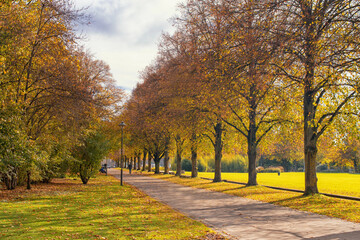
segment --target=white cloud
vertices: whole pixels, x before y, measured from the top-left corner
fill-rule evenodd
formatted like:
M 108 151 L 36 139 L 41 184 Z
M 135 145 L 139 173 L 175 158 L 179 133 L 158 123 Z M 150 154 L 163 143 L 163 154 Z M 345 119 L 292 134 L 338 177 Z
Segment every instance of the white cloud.
M 141 71 L 155 59 L 157 51 L 157 44 L 162 32 L 171 30 L 171 24 L 168 19 L 175 16 L 176 11 L 176 7 L 180 0 L 87 0 L 77 0 L 76 5 L 80 7 L 86 6 L 90 6 L 87 11 L 92 15 L 92 23 L 83 30 L 90 40 L 85 42 L 85 46 L 98 58 L 109 64 L 111 68 L 118 85 L 126 89 L 130 90 L 134 88 L 139 80 L 138 76 L 139 71 Z

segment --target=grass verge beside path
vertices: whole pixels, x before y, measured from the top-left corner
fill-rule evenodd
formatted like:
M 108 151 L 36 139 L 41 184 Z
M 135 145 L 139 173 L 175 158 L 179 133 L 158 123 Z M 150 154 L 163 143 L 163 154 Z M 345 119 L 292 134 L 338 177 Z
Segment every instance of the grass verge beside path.
M 140 192 L 134 188 L 127 185 L 121 187 L 118 180 L 110 176 L 99 176 L 95 179 L 91 179 L 88 185 L 82 185 L 80 180 L 73 180 L 67 179 L 57 180 L 52 184 L 34 185 L 33 190 L 27 191 L 20 188 L 12 192 L 0 189 L 0 239 L 123 239 L 222 239 L 203 224 L 190 219 Z
M 297 193 L 271 189 L 269 188 L 259 186 L 249 187 L 224 182 L 214 183 L 211 181 L 198 178 L 193 179 L 176 177 L 172 175 L 158 175 L 143 173 L 150 176 L 176 183 L 196 188 L 207 189 L 213 191 L 222 192 L 228 194 L 274 204 L 283 206 L 295 209 L 319 214 L 342 219 L 349 221 L 360 223 L 360 202 L 356 201 L 347 200 L 327 197 L 322 195 L 318 195 L 303 197 L 301 193 Z

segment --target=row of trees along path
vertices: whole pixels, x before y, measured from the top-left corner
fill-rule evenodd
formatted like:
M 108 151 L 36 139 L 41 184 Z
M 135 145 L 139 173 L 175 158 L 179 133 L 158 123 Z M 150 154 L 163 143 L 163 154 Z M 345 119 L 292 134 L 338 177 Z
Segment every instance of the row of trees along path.
M 192 177 L 196 176 L 196 162 L 198 151 L 209 151 L 204 139 L 208 139 L 213 148 L 215 159 L 215 181 L 221 181 L 221 161 L 224 149 L 236 148 L 240 152 L 246 152 L 248 161 L 248 185 L 257 185 L 256 163 L 260 149 L 264 151 L 282 143 L 303 146 L 303 158 L 305 162 L 305 194 L 318 194 L 316 169 L 319 139 L 323 136 L 338 144 L 357 131 L 358 118 L 359 76 L 359 38 L 360 2 L 353 0 L 338 1 L 318 0 L 314 1 L 300 0 L 266 0 L 262 1 L 208 0 L 189 0 L 179 6 L 179 13 L 173 20 L 175 32 L 163 34 L 156 60 L 143 71 L 141 75 L 143 81 L 137 85 L 126 105 L 121 119 L 128 123 L 126 139 L 130 152 L 147 153 L 155 160 L 156 172 L 159 172 L 158 164 L 161 158 L 169 155 L 170 149 L 175 152 L 178 176 L 180 172 L 180 164 L 185 149 L 190 149 L 193 166 Z M 353 130 L 346 131 L 347 126 Z

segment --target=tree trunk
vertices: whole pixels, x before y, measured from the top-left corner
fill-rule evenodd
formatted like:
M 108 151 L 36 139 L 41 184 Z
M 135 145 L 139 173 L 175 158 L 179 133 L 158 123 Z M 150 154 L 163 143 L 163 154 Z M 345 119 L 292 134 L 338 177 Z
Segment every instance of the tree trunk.
M 146 169 L 146 159 L 147 153 L 144 149 L 143 156 L 143 162 L 142 171 L 145 171 Z
M 353 160 L 354 170 L 355 173 L 360 173 L 358 165 L 358 159 L 356 156 Z
M 305 191 L 304 195 L 309 195 L 318 193 L 317 183 L 316 168 L 317 144 L 316 127 L 314 126 L 315 116 L 314 97 L 309 84 L 305 85 L 304 102 L 304 143 L 305 165 Z
M 249 162 L 248 175 L 248 181 L 247 186 L 254 186 L 258 185 L 257 180 L 256 163 L 256 155 L 257 155 L 256 151 L 256 147 L 250 145 L 248 148 L 248 158 Z
M 191 177 L 194 178 L 198 177 L 198 171 L 197 156 L 197 150 L 195 149 L 194 148 L 191 152 L 191 156 L 192 168 L 192 172 Z
M 305 140 L 304 141 L 305 166 L 305 191 L 304 195 L 309 195 L 318 193 L 317 182 L 318 181 L 316 173 L 316 167 L 317 147 L 317 143 L 314 130 L 312 126 L 309 125 L 309 121 L 305 121 L 304 128 L 305 135 L 304 136 Z
M 2 175 L 2 181 L 4 182 L 7 189 L 8 190 L 14 190 L 16 188 L 18 179 L 18 175 L 17 172 L 18 172 L 17 168 L 10 166 L 8 166 L 8 171 Z
M 178 135 L 175 137 L 176 145 L 176 163 L 177 165 L 176 176 L 181 176 L 181 163 L 182 159 L 183 143 L 184 142 L 181 138 L 180 135 Z
M 27 190 L 31 190 L 31 172 L 29 169 L 27 172 Z
M 141 170 L 141 155 L 139 152 L 137 158 L 138 159 L 138 163 L 137 170 Z
M 151 155 L 152 154 L 148 153 L 148 172 L 151 172 Z
M 17 168 L 15 172 L 14 172 L 12 177 L 10 181 L 10 185 L 8 186 L 10 186 L 10 190 L 14 190 L 16 188 L 18 180 L 17 170 Z
M 250 109 L 249 116 L 249 130 L 247 139 L 248 149 L 248 159 L 249 163 L 248 174 L 248 181 L 247 186 L 254 186 L 258 185 L 257 182 L 256 161 L 256 157 L 257 153 L 256 150 L 257 146 L 256 141 L 256 117 L 255 106 Z M 250 104 L 255 105 L 254 101 Z
M 182 171 L 181 166 L 181 161 L 182 159 L 181 152 L 177 151 L 176 158 L 176 163 L 177 167 L 176 174 L 174 175 L 179 176 L 181 176 L 181 169 Z
M 305 191 L 304 195 L 309 195 L 318 193 L 317 183 L 316 168 L 317 144 L 317 130 L 315 124 L 315 113 L 316 111 L 314 97 L 312 89 L 312 85 L 314 73 L 313 68 L 307 67 L 307 72 L 305 81 L 304 100 L 304 144 L 305 166 Z M 312 63 L 311 62 L 306 65 L 311 67 Z
M 191 141 L 191 154 L 192 172 L 191 177 L 194 178 L 198 177 L 198 173 L 197 156 L 197 138 L 196 134 L 192 134 Z
M 306 148 L 305 149 L 305 191 L 304 195 L 309 195 L 319 193 L 317 186 L 317 181 L 318 181 L 316 173 L 316 163 L 317 149 L 316 144 L 308 144 Z
M 155 174 L 160 174 L 160 160 L 159 156 L 155 156 L 154 158 L 155 168 Z
M 305 191 L 304 195 L 314 194 L 318 193 L 317 183 L 316 168 L 317 144 L 317 128 L 315 119 L 316 113 L 315 95 L 317 91 L 314 91 L 315 65 L 316 43 L 316 26 L 311 4 L 305 1 L 303 7 L 304 16 L 303 20 L 305 24 L 305 35 L 304 56 L 305 54 L 304 62 L 306 74 L 304 80 L 304 101 L 303 105 L 304 119 L 304 143 L 305 165 Z
M 169 154 L 168 150 L 166 150 L 164 156 L 164 174 L 169 174 L 169 163 L 170 157 L 169 159 Z
M 215 151 L 215 174 L 213 182 L 220 182 L 222 181 L 221 176 L 221 168 L 222 150 L 223 146 L 222 137 L 222 130 L 223 132 L 222 126 L 221 119 L 216 125 L 214 129 L 215 131 L 215 143 L 214 147 Z
M 88 177 L 80 176 L 81 179 L 83 184 L 86 185 L 88 182 L 90 178 Z

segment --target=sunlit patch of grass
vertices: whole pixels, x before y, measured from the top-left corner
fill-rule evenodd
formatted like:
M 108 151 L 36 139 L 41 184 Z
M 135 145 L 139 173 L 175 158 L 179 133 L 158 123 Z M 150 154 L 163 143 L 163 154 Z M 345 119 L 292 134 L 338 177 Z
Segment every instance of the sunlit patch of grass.
M 211 230 L 201 223 L 192 220 L 164 205 L 154 200 L 133 188 L 127 185 L 121 187 L 118 181 L 111 177 L 100 176 L 90 181 L 88 186 L 81 185 L 79 180 L 67 180 L 77 188 L 65 188 L 60 190 L 54 195 L 51 191 L 28 196 L 22 199 L 10 199 L 0 202 L 0 239 L 203 239 Z
M 207 189 L 213 191 L 221 192 L 237 196 L 274 204 L 300 210 L 338 218 L 354 222 L 360 222 L 360 202 L 356 201 L 347 200 L 328 197 L 321 195 L 317 195 L 304 197 L 301 193 L 290 192 L 286 191 L 276 190 L 260 186 L 253 186 L 249 187 L 225 182 L 215 183 L 211 181 L 198 178 L 193 179 L 187 178 L 181 178 L 170 175 L 160 175 L 148 174 L 151 176 L 172 182 L 196 188 Z
M 351 196 L 360 197 L 360 174 L 336 173 L 317 173 L 318 181 L 318 188 L 320 192 L 325 193 L 344 195 Z M 305 176 L 303 172 L 286 172 L 279 175 L 276 173 L 261 173 L 257 174 L 258 184 L 279 187 L 301 190 L 304 190 L 305 186 Z M 247 183 L 248 177 L 248 173 L 222 173 L 222 179 L 232 181 Z M 198 177 L 213 178 L 215 173 L 210 173 L 200 172 Z M 185 175 L 191 175 L 188 171 Z

